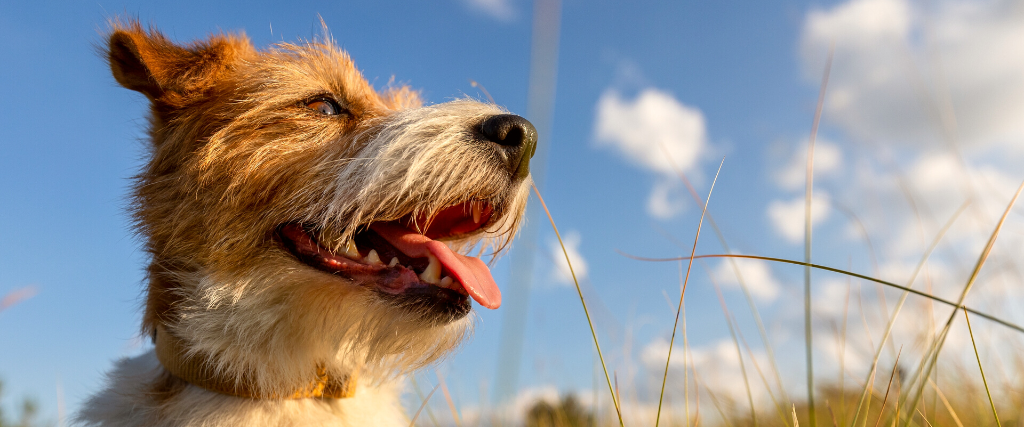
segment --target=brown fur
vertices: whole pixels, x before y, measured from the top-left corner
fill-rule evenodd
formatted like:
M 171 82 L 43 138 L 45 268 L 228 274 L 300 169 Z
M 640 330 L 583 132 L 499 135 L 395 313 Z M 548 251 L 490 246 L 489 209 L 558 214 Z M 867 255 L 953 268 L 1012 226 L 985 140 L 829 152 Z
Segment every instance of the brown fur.
M 424 107 L 418 93 L 404 85 L 379 92 L 360 74 L 349 56 L 328 40 L 255 49 L 243 34 L 221 34 L 180 46 L 135 22 L 115 22 L 109 37 L 108 57 L 114 78 L 125 87 L 145 94 L 151 103 L 149 163 L 136 178 L 132 206 L 136 227 L 151 257 L 142 329 L 151 336 L 159 324 L 186 342 L 190 356 L 200 357 L 228 377 L 267 393 L 285 392 L 309 381 L 318 365 L 337 377 L 358 373 L 370 387 L 447 355 L 464 338 L 470 321 L 429 322 L 387 305 L 365 287 L 299 263 L 274 236 L 278 225 L 291 222 L 316 225 L 327 248 L 337 249 L 364 224 L 432 213 L 468 200 L 488 200 L 495 209 L 490 221 L 479 230 L 450 239 L 449 245 L 458 250 L 503 248 L 514 234 L 522 214 L 529 179 L 515 180 L 479 148 L 465 142 L 483 119 L 505 112 L 492 105 L 466 100 Z M 158 369 L 146 388 L 150 391 L 131 404 L 156 412 L 181 405 L 188 385 Z M 327 93 L 343 106 L 346 114 L 324 117 L 302 103 Z M 103 425 L 106 412 L 85 410 L 82 421 Z M 140 374 L 119 372 L 112 384 Z M 112 398 L 100 395 L 90 405 L 109 404 Z
M 246 256 L 271 239 L 252 233 L 251 228 L 272 230 L 274 217 L 261 208 L 276 206 L 316 206 L 320 200 L 279 200 L 307 192 L 303 187 L 323 171 L 301 167 L 317 164 L 317 157 L 325 155 L 316 145 L 336 139 L 343 133 L 352 134 L 359 125 L 392 110 L 421 106 L 418 93 L 404 87 L 379 95 L 359 73 L 347 55 L 324 46 L 283 45 L 278 51 L 258 53 L 245 36 L 221 35 L 182 48 L 171 43 L 157 31 L 147 32 L 136 22 L 116 25 L 110 39 L 110 63 L 115 77 L 124 87 L 145 93 L 152 101 L 151 132 L 152 162 L 137 179 L 134 217 L 154 259 L 149 271 L 151 279 L 143 323 L 146 333 L 151 333 L 156 322 L 173 317 L 176 285 L 165 273 L 190 268 L 186 265 L 174 265 L 176 260 L 186 259 L 198 265 L 215 264 L 235 271 L 246 268 Z M 312 86 L 343 95 L 353 116 L 340 127 L 310 126 L 310 113 L 296 106 L 264 115 L 249 110 L 252 102 L 279 108 L 302 99 L 300 90 Z M 275 88 L 279 93 L 252 93 L 269 99 L 239 100 L 237 90 L 266 80 L 276 71 L 278 79 L 293 78 L 294 87 Z M 266 68 L 246 67 L 248 62 L 264 60 L 277 59 Z M 230 120 L 246 113 L 245 120 L 236 120 L 225 129 Z M 132 60 L 139 56 L 146 64 Z

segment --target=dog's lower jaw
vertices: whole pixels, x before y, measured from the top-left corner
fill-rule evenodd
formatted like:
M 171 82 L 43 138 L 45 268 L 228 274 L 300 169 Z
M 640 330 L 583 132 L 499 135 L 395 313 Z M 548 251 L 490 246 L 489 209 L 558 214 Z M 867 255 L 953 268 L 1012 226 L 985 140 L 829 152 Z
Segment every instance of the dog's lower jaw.
M 153 351 L 141 355 L 120 360 L 108 377 L 107 388 L 91 397 L 76 420 L 76 424 L 86 426 L 202 426 L 206 427 L 251 425 L 256 426 L 406 426 L 410 423 L 400 405 L 401 378 L 371 384 L 357 383 L 355 396 L 342 399 L 269 399 L 259 400 L 222 395 L 191 385 L 169 375 L 160 364 Z
M 203 308 L 210 302 L 228 303 L 217 299 L 196 299 L 198 303 L 177 314 L 178 325 L 169 329 L 188 336 L 189 347 L 204 354 L 222 354 L 227 350 L 232 363 L 222 373 L 228 376 L 246 367 L 263 366 L 254 382 L 273 394 L 285 396 L 309 381 L 303 374 L 314 375 L 318 363 L 331 360 L 326 369 L 340 378 L 349 378 L 345 373 L 357 372 L 352 396 L 344 398 L 255 399 L 225 395 L 196 386 L 170 374 L 153 351 L 119 361 L 108 376 L 105 388 L 87 401 L 77 419 L 79 426 L 211 426 L 267 425 L 322 426 L 408 426 L 409 422 L 400 403 L 403 375 L 436 359 L 425 354 L 448 354 L 472 326 L 472 315 L 441 326 L 411 327 L 424 321 L 387 301 L 378 301 L 375 294 L 308 267 L 296 267 L 290 256 L 282 253 L 280 259 L 284 265 L 293 265 L 291 275 L 277 276 L 273 286 L 251 286 L 243 301 L 257 301 L 263 315 L 277 321 L 251 322 L 237 330 L 234 315 L 246 314 L 242 308 L 209 310 Z M 198 273 L 194 277 L 178 276 L 188 288 L 223 289 L 213 275 Z M 317 322 L 328 310 L 334 310 L 333 321 L 321 324 Z M 419 348 L 408 344 L 419 342 L 451 342 Z M 251 339 L 275 332 L 278 339 L 266 341 Z M 383 356 L 406 362 L 374 363 Z M 426 352 L 417 357 L 402 359 L 415 349 Z M 266 324 L 275 326 L 262 331 L 257 327 Z M 367 323 L 362 324 L 347 316 L 356 316 Z M 359 292 L 334 295 L 347 289 Z M 374 331 L 374 337 L 362 337 L 368 331 Z M 281 318 L 271 316 L 275 312 L 283 313 Z M 274 263 L 264 264 L 278 270 Z M 281 281 L 284 276 L 295 281 Z

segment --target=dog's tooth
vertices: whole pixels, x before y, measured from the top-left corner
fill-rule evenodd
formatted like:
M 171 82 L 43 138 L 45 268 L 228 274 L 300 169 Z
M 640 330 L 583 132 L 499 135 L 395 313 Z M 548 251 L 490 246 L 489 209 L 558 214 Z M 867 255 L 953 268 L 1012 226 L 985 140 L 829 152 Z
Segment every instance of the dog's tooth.
M 450 288 L 453 283 L 453 280 L 450 276 L 446 276 L 441 279 L 439 286 L 445 288 Z
M 347 257 L 352 259 L 359 260 L 361 257 L 356 246 L 352 240 L 349 240 L 345 242 L 344 251 L 343 255 Z
M 428 255 L 429 263 L 425 270 L 419 275 L 420 278 L 423 282 L 436 285 L 440 282 L 441 264 L 437 258 L 431 254 L 432 255 Z
M 372 265 L 383 265 L 382 261 L 380 260 L 379 256 L 375 250 L 371 249 L 365 259 L 366 262 Z
M 398 266 L 399 261 L 397 257 L 393 257 L 390 262 L 389 261 L 388 267 L 395 267 L 397 264 Z
M 471 202 L 472 208 L 473 219 L 474 223 L 479 224 L 481 220 L 483 204 L 478 201 Z

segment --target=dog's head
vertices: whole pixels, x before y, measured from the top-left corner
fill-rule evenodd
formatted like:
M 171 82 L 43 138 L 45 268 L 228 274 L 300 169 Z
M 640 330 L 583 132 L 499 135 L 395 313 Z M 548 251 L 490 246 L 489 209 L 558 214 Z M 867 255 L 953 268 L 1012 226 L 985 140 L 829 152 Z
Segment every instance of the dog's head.
M 450 352 L 469 331 L 471 299 L 486 308 L 497 308 L 502 298 L 486 265 L 475 255 L 497 253 L 509 243 L 521 220 L 530 183 L 528 163 L 536 145 L 536 132 L 528 121 L 489 104 L 466 99 L 423 107 L 417 92 L 403 86 L 377 91 L 362 76 L 349 57 L 329 40 L 276 46 L 257 51 L 243 35 L 220 35 L 182 46 L 134 22 L 114 25 L 107 52 L 114 77 L 121 85 L 145 94 L 151 103 L 151 160 L 137 179 L 132 207 L 138 227 L 152 257 L 144 318 L 145 332 L 166 329 L 180 338 L 190 356 L 207 358 L 220 372 L 271 394 L 309 382 L 319 365 L 335 376 L 358 371 L 373 378 L 420 367 Z

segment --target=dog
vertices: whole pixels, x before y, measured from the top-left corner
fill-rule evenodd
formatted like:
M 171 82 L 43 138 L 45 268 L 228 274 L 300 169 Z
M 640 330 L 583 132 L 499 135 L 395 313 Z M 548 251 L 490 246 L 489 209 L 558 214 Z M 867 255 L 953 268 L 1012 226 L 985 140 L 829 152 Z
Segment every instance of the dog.
M 472 329 L 472 302 L 493 310 L 501 304 L 501 294 L 481 256 L 498 254 L 510 244 L 522 220 L 530 184 L 529 162 L 537 146 L 537 133 L 529 121 L 492 104 L 465 98 L 424 106 L 418 92 L 399 84 L 376 90 L 330 37 L 256 49 L 244 34 L 216 34 L 188 44 L 175 44 L 155 29 L 133 20 L 112 23 L 104 50 L 116 82 L 143 95 L 149 100 L 148 162 L 135 178 L 131 207 L 136 230 L 150 256 L 141 332 L 155 342 L 153 351 L 117 362 L 103 389 L 88 399 L 76 420 L 82 426 L 301 426 L 410 425 L 400 403 L 403 377 L 452 353 Z

